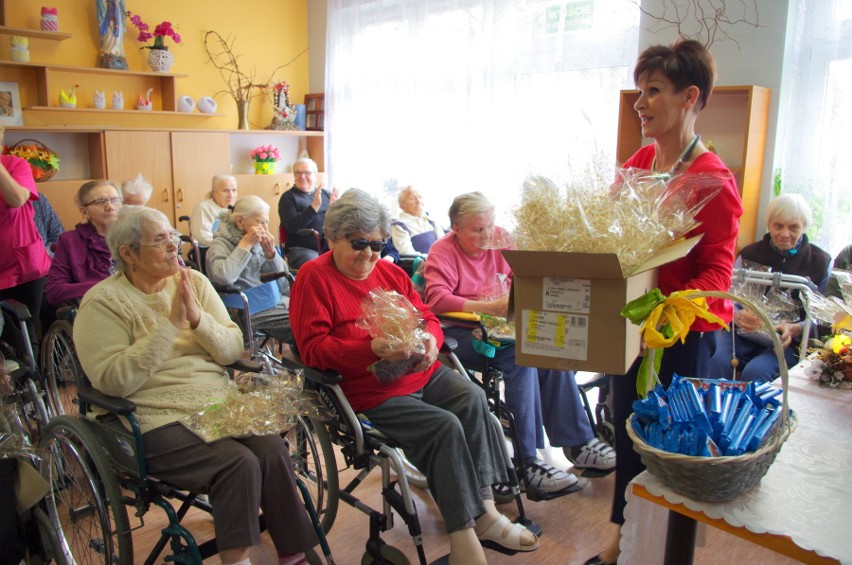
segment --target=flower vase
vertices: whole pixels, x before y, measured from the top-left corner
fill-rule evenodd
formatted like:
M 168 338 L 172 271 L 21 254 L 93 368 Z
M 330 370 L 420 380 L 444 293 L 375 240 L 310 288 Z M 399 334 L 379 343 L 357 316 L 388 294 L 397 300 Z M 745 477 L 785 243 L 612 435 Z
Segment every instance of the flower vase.
M 249 130 L 250 128 L 248 120 L 249 104 L 249 100 L 248 99 L 244 100 L 236 100 L 236 103 L 238 115 L 238 124 L 237 129 L 244 130 Z
M 163 73 L 168 73 L 173 65 L 174 63 L 174 56 L 169 52 L 168 47 L 163 47 L 161 48 L 153 48 L 149 49 L 148 62 L 149 66 L 154 72 Z
M 270 175 L 275 174 L 276 170 L 276 162 L 272 161 L 255 161 L 254 164 L 256 174 Z

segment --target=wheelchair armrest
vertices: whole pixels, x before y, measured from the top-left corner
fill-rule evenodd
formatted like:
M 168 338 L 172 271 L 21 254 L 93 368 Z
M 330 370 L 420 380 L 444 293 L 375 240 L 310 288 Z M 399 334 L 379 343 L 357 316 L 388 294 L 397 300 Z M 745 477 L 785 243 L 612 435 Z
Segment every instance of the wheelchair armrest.
M 241 290 L 235 286 L 231 285 L 220 285 L 212 282 L 214 288 L 218 293 L 225 294 L 233 295 L 240 294 Z
M 437 316 L 442 325 L 448 325 L 465 328 L 473 330 L 478 329 L 481 333 L 483 339 L 488 340 L 488 332 L 479 314 L 466 312 L 445 312 L 437 315 Z
M 92 406 L 96 406 L 118 415 L 127 415 L 135 412 L 136 408 L 135 403 L 127 399 L 107 395 L 91 387 L 77 389 L 77 394 L 80 400 Z
M 56 315 L 57 319 L 65 320 L 66 321 L 71 322 L 75 319 L 79 306 L 79 300 L 75 300 L 73 304 L 69 304 L 59 307 L 56 311 Z
M 183 215 L 178 218 L 178 221 L 184 221 L 189 222 L 191 218 L 187 215 Z
M 291 284 L 295 281 L 295 277 L 293 275 L 290 271 L 280 271 L 276 272 L 264 273 L 260 275 L 260 279 L 261 283 L 267 283 L 276 280 L 280 278 L 286 278 Z
M 240 359 L 226 367 L 240 372 L 253 372 L 258 373 L 262 372 L 263 367 L 259 364 L 253 363 L 247 363 L 244 359 Z
M 305 378 L 317 383 L 328 386 L 333 386 L 338 384 L 342 381 L 342 377 L 338 372 L 330 370 L 320 370 L 311 368 L 303 364 L 299 358 L 293 352 L 288 352 L 281 356 L 281 364 L 292 370 L 302 370 Z
M 30 312 L 26 306 L 18 301 L 13 299 L 8 299 L 0 301 L 0 308 L 14 315 L 19 321 L 29 321 L 31 318 Z

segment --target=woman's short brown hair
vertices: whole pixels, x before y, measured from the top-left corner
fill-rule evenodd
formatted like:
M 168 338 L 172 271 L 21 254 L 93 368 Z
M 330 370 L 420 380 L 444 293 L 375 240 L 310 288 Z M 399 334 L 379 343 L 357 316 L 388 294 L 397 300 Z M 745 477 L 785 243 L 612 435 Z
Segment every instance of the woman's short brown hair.
M 696 112 L 702 110 L 708 102 L 713 89 L 716 75 L 716 67 L 713 57 L 704 45 L 694 40 L 679 40 L 670 46 L 662 45 L 655 45 L 647 48 L 640 55 L 635 66 L 633 75 L 634 83 L 638 85 L 642 77 L 656 70 L 660 70 L 674 85 L 678 92 L 690 86 L 696 86 L 700 92 L 696 107 Z

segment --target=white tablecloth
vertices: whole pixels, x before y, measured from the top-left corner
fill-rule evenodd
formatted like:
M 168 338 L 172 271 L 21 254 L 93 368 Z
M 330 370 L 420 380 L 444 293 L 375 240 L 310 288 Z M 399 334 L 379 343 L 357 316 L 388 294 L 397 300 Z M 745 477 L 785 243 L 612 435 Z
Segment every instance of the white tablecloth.
M 736 500 L 720 503 L 695 501 L 673 492 L 647 471 L 636 477 L 633 482 L 643 485 L 651 494 L 663 497 L 671 503 L 681 503 L 691 509 L 757 533 L 768 533 L 790 536 L 799 547 L 852 564 L 852 442 L 852 390 L 824 389 L 804 376 L 803 367 L 799 365 L 791 370 L 789 404 L 798 416 L 798 426 L 785 443 L 772 466 L 757 486 Z M 665 508 L 633 495 L 628 487 L 621 548 L 623 553 L 618 563 L 661 563 L 668 514 Z M 659 544 L 648 544 L 649 539 L 661 540 Z

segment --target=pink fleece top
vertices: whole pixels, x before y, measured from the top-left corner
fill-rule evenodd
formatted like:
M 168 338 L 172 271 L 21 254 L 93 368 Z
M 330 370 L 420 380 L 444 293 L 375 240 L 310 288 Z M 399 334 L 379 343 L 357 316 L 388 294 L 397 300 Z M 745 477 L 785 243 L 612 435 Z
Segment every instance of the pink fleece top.
M 454 233 L 450 232 L 432 245 L 427 258 L 424 275 L 426 280 L 426 291 L 425 300 L 430 309 L 437 314 L 455 311 L 462 311 L 466 299 L 479 300 L 485 291 L 494 287 L 499 275 L 507 275 L 507 286 L 511 283 L 511 269 L 499 250 L 484 250 L 482 254 L 475 256 L 468 255 L 460 248 Z
M 2 244 L 0 251 L 0 289 L 7 289 L 41 278 L 47 274 L 51 262 L 34 220 L 33 200 L 37 200 L 38 196 L 29 163 L 24 159 L 11 155 L 0 155 L 0 166 L 4 166 L 12 178 L 31 193 L 29 201 L 22 206 L 15 208 L 8 206 L 4 199 L 0 198 L 0 240 Z

